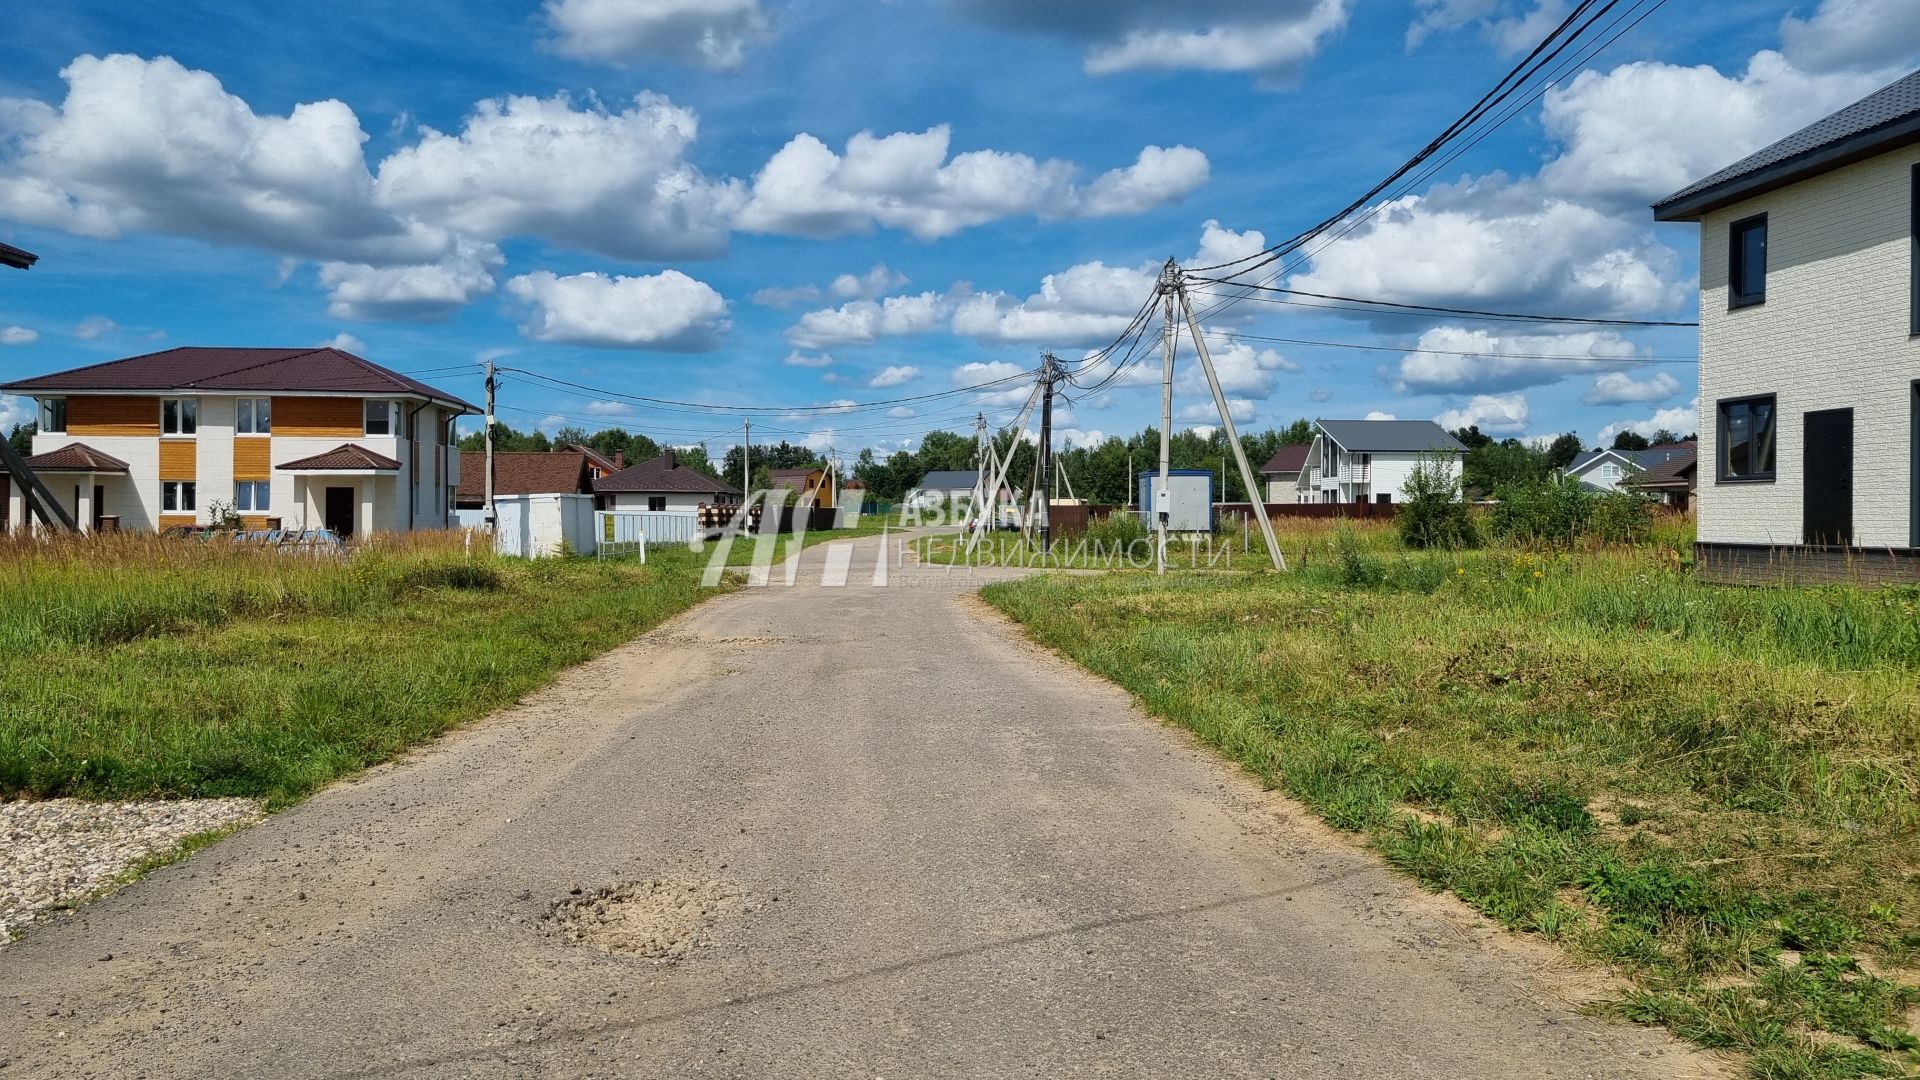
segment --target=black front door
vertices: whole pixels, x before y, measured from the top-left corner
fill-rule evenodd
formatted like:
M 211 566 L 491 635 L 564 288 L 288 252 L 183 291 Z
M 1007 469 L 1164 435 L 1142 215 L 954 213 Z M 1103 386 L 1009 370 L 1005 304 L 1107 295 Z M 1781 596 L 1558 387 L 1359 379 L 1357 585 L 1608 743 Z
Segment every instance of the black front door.
M 1854 416 L 1852 408 L 1809 412 L 1805 414 L 1804 439 L 1803 540 L 1808 545 L 1850 546 L 1852 541 Z
M 352 536 L 354 531 L 355 489 L 351 487 L 330 487 L 325 488 L 323 525 L 331 532 L 344 539 Z
M 99 532 L 105 515 L 104 498 L 104 485 L 94 485 L 92 495 L 92 519 L 90 527 L 93 532 Z

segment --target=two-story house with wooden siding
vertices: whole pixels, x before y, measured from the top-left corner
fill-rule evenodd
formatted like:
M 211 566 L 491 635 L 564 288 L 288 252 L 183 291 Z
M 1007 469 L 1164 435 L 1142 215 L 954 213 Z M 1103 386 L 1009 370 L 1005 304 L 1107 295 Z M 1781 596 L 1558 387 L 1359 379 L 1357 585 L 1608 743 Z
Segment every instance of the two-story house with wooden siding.
M 1700 224 L 1700 342 L 1698 562 L 1705 574 L 1723 578 L 1920 578 L 1920 418 L 1920 72 L 1916 72 L 1655 204 L 1655 219 Z
M 161 530 L 208 523 L 215 504 L 233 508 L 251 528 L 327 528 L 342 536 L 449 527 L 460 477 L 460 457 L 452 445 L 454 420 L 477 410 L 458 398 L 337 348 L 281 349 L 182 347 L 18 381 L 0 390 L 38 400 L 39 423 L 28 462 L 85 529 Z M 7 519 L 24 523 L 24 507 L 14 505 Z

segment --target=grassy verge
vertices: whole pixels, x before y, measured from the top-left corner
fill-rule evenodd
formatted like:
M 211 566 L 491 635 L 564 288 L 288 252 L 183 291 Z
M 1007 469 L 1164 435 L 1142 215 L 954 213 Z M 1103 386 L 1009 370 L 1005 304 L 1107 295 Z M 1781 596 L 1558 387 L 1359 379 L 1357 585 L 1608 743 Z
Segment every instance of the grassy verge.
M 519 562 L 465 553 L 455 537 L 377 543 L 342 561 L 138 537 L 6 544 L 0 554 L 0 797 L 257 796 L 278 806 L 514 700 L 563 670 L 625 641 L 712 593 L 698 586 L 701 558 L 681 550 L 659 552 L 647 565 L 586 560 Z
M 1509 927 L 1539 934 L 1629 974 L 1632 989 L 1609 1008 L 1638 1021 L 1662 1024 L 1703 1045 L 1743 1052 L 1756 1077 L 1910 1076 L 1919 1073 L 1920 923 L 1920 594 L 1904 590 L 1724 590 L 1693 583 L 1667 543 L 1630 552 L 1407 554 L 1337 540 L 1291 575 L 1040 577 L 988 587 L 986 597 L 1045 642 L 1132 691 L 1151 711 L 1184 724 L 1270 784 L 1285 789 L 1431 887 L 1450 890 Z

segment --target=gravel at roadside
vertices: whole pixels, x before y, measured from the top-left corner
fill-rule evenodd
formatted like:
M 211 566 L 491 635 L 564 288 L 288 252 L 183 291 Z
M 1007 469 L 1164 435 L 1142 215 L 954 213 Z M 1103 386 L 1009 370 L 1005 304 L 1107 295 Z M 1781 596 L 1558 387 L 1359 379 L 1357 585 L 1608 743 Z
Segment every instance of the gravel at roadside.
M 254 820 L 263 813 L 258 801 L 246 799 L 217 799 L 111 802 L 57 799 L 41 801 L 0 802 L 0 947 L 48 906 L 85 897 L 143 858 L 165 852 L 189 836 Z

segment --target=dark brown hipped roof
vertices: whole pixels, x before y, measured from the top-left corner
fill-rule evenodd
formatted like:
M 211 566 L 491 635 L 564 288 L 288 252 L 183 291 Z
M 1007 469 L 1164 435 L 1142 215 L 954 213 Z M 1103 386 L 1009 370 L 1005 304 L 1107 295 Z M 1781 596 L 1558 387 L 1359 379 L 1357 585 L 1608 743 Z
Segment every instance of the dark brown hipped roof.
M 495 451 L 495 496 L 592 493 L 593 488 L 587 469 L 588 457 L 572 451 L 542 452 L 505 452 Z M 483 501 L 485 497 L 485 452 L 461 451 L 461 478 L 457 491 L 459 500 Z
M 677 455 L 670 451 L 662 456 L 636 464 L 603 477 L 593 483 L 594 491 L 601 493 L 640 492 L 671 492 L 705 494 L 740 494 L 739 490 L 731 485 L 678 462 Z
M 108 472 L 125 473 L 130 469 L 126 462 L 77 441 L 54 450 L 27 458 L 25 462 L 32 470 L 42 472 Z
M 39 394 L 62 391 L 232 391 L 336 393 L 346 395 L 402 394 L 423 397 L 475 413 L 472 404 L 338 348 L 268 348 L 180 347 L 92 365 L 19 381 L 0 389 L 16 394 Z
M 1304 469 L 1311 448 L 1310 444 L 1282 446 L 1272 457 L 1260 471 L 1264 474 L 1298 473 Z
M 399 461 L 357 445 L 343 444 L 331 450 L 276 466 L 282 470 L 358 470 L 397 471 L 402 466 Z
M 1648 468 L 1641 473 L 1624 481 L 1629 486 L 1640 489 L 1677 489 L 1690 487 L 1697 465 L 1696 454 L 1672 458 Z
M 0 264 L 19 269 L 28 269 L 38 260 L 38 256 L 32 253 L 5 243 L 0 243 Z

